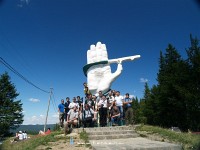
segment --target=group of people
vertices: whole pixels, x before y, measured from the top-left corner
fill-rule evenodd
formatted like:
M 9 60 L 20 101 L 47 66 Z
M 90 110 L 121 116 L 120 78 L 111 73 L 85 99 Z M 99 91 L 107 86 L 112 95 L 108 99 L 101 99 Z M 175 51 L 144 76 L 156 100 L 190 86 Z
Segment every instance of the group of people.
M 23 131 L 18 131 L 16 134 L 14 139 L 10 141 L 12 142 L 10 143 L 15 142 L 25 140 L 28 138 L 26 131 L 21 132 Z
M 71 102 L 69 97 L 66 98 L 66 103 L 63 98 L 58 106 L 59 116 L 60 126 L 65 128 L 65 133 L 67 132 L 70 126 L 74 126 L 93 127 L 98 124 L 102 127 L 106 126 L 110 123 L 110 126 L 120 125 L 120 123 L 124 120 L 127 126 L 128 125 L 132 125 L 134 120 L 133 119 L 132 99 L 129 97 L 129 93 L 125 93 L 125 97 L 121 95 L 119 91 L 111 90 L 106 94 L 108 95 L 103 94 L 101 90 L 98 92 L 98 96 L 91 94 L 88 89 L 88 88 L 84 90 L 85 94 L 85 100 L 83 103 L 83 97 L 81 100 L 80 96 L 74 97 L 73 98 Z M 83 86 L 87 87 L 86 84 Z

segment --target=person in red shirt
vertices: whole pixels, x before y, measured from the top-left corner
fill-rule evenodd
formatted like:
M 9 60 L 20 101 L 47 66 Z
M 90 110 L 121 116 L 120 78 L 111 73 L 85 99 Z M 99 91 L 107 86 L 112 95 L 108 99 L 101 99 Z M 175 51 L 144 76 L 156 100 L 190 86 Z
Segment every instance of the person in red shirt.
M 40 135 L 47 135 L 51 133 L 51 131 L 49 127 L 46 132 L 41 131 L 40 129 L 39 134 Z

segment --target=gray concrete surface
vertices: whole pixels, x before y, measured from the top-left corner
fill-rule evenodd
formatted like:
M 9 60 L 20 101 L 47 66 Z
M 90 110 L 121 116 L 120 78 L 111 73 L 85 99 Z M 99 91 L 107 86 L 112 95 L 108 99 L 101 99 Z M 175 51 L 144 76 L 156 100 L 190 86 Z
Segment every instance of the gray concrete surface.
M 109 139 L 103 140 L 91 140 L 89 141 L 92 146 L 94 150 L 180 150 L 182 149 L 181 145 L 169 143 L 164 142 L 154 141 L 140 137 L 136 137 L 136 138 L 117 139 L 113 139 L 107 140 Z

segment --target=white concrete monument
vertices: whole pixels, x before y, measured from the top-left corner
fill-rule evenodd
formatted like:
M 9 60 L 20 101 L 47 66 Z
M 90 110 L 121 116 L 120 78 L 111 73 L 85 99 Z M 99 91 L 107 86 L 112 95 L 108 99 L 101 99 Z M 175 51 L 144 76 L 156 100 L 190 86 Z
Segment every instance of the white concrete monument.
M 90 91 L 93 95 L 95 95 L 100 91 L 102 91 L 103 94 L 107 92 L 110 88 L 113 81 L 114 82 L 116 78 L 120 75 L 123 69 L 122 64 L 123 61 L 132 61 L 136 59 L 140 58 L 140 55 L 137 55 L 119 58 L 113 59 L 108 60 L 108 55 L 106 47 L 106 45 L 101 43 L 102 42 L 99 42 L 95 45 L 91 45 L 89 50 L 87 52 L 87 66 L 86 64 L 83 68 L 84 73 L 87 78 L 87 81 L 88 87 Z M 110 64 L 112 63 L 116 63 L 118 64 L 117 69 L 114 73 L 111 73 L 111 69 Z

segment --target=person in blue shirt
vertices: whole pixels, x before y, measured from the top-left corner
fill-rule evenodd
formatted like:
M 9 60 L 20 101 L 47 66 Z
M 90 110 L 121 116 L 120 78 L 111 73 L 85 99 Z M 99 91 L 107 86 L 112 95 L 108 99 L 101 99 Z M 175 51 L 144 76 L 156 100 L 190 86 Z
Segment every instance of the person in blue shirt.
M 60 123 L 60 127 L 63 127 L 64 120 L 65 110 L 64 100 L 62 98 L 61 102 L 62 103 L 58 105 L 59 119 Z
M 133 125 L 134 119 L 134 117 L 132 105 L 132 100 L 129 96 L 129 93 L 127 93 L 126 92 L 124 101 L 125 111 L 125 119 L 126 125 Z

